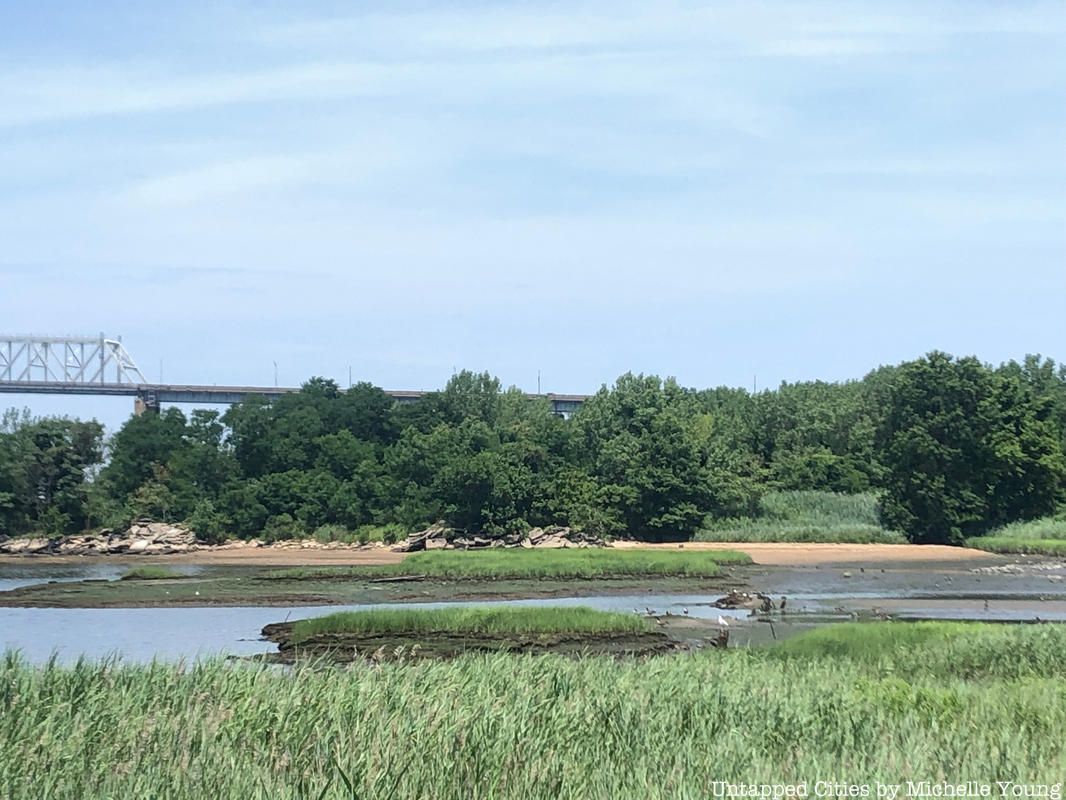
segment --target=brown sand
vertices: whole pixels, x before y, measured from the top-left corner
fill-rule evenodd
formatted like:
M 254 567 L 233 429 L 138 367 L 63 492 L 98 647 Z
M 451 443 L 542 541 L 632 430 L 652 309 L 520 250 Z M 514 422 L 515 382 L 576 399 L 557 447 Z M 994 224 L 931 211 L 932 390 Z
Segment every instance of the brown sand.
M 973 549 L 935 545 L 885 544 L 791 543 L 734 543 L 688 542 L 683 544 L 684 550 L 734 550 L 748 554 L 756 564 L 768 566 L 815 566 L 825 564 L 870 564 L 984 561 L 1000 558 L 993 554 Z M 653 549 L 676 550 L 679 544 L 651 544 L 632 542 L 617 542 L 612 546 L 624 549 Z
M 816 566 L 826 564 L 870 564 L 874 565 L 932 563 L 954 563 L 1002 560 L 999 556 L 979 550 L 932 545 L 843 544 L 829 543 L 730 543 L 688 542 L 682 547 L 690 551 L 713 550 L 735 550 L 748 554 L 756 564 L 768 566 Z M 0 556 L 0 564 L 69 564 L 81 561 L 105 562 L 115 560 L 130 563 L 189 564 L 223 566 L 335 566 L 391 564 L 401 562 L 405 555 L 387 549 L 242 548 L 236 549 L 200 550 L 188 553 L 159 556 Z M 678 550 L 679 544 L 653 544 L 634 542 L 616 542 L 612 546 L 622 549 L 649 549 Z

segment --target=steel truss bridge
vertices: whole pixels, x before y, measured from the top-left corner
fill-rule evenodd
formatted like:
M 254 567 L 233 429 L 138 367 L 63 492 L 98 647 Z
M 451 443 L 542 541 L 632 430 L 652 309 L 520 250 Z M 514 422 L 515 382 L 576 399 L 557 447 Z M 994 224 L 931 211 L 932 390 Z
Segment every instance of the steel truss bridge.
M 0 393 L 20 393 L 134 397 L 135 412 L 156 411 L 164 404 L 235 404 L 252 396 L 271 400 L 299 391 L 299 387 L 271 387 L 165 384 L 148 382 L 122 343 L 121 337 L 109 338 L 102 334 L 97 337 L 66 337 L 0 336 Z M 555 413 L 569 417 L 588 397 L 584 395 L 538 394 L 527 397 L 548 400 Z M 386 394 L 401 402 L 414 402 L 422 398 L 427 392 L 386 390 Z

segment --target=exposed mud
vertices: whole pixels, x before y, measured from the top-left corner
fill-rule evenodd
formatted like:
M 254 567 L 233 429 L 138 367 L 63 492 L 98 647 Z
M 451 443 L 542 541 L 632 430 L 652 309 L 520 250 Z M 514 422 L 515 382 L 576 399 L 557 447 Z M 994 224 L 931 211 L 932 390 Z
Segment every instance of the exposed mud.
M 263 627 L 262 634 L 265 639 L 278 644 L 278 652 L 267 659 L 280 663 L 292 663 L 299 659 L 324 660 L 339 663 L 362 661 L 401 661 L 432 659 L 450 659 L 466 653 L 491 652 L 542 654 L 550 653 L 573 656 L 608 655 L 620 657 L 647 656 L 683 649 L 683 644 L 665 632 L 583 634 L 579 633 L 477 635 L 451 632 L 368 634 L 320 634 L 295 644 L 291 640 L 294 623 L 274 623 Z
M 349 575 L 306 578 L 269 578 L 251 569 L 217 568 L 187 578 L 126 581 L 92 579 L 59 583 L 41 583 L 0 592 L 0 607 L 107 608 L 263 606 L 308 606 L 457 601 L 464 602 L 662 594 L 717 594 L 746 585 L 742 567 L 714 578 L 628 578 L 584 580 L 452 580 L 386 581 Z

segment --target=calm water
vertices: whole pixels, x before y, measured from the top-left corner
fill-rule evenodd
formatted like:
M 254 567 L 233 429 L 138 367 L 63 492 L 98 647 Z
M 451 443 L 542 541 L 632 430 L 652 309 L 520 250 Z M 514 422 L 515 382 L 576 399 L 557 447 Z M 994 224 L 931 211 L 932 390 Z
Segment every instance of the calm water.
M 259 640 L 261 628 L 268 623 L 312 617 L 343 610 L 397 607 L 441 607 L 444 603 L 335 606 L 93 609 L 0 608 L 0 652 L 17 648 L 29 661 L 42 662 L 54 654 L 62 661 L 71 661 L 83 656 L 95 659 L 115 655 L 129 661 L 192 659 L 222 654 L 247 655 L 273 651 L 275 644 Z M 714 617 L 733 614 L 707 605 L 715 598 L 705 595 L 643 595 L 508 601 L 491 605 L 540 606 L 587 606 L 603 610 L 632 612 L 649 608 L 654 612 L 679 614 L 687 607 L 691 616 Z M 31 565 L 14 567 L 0 564 L 0 591 L 50 580 L 117 579 L 129 565 L 96 564 L 79 566 Z M 487 605 L 483 603 L 458 603 L 446 605 Z M 748 612 L 735 612 L 744 617 Z
M 30 661 L 41 663 L 54 654 L 66 663 L 82 656 L 95 659 L 116 655 L 127 661 L 192 659 L 216 655 L 248 655 L 272 651 L 275 645 L 260 640 L 260 631 L 267 623 L 305 618 L 345 610 L 398 607 L 432 608 L 447 605 L 489 605 L 485 603 L 428 603 L 337 606 L 90 609 L 0 608 L 0 652 L 16 648 Z M 788 596 L 791 619 L 799 624 L 805 613 L 849 618 L 851 612 L 878 607 L 899 618 L 985 619 L 1003 621 L 1032 621 L 1036 619 L 1066 621 L 1066 601 L 1059 599 L 992 598 L 986 608 L 983 600 L 959 596 L 908 596 L 909 592 L 890 592 L 877 596 L 856 590 L 846 595 L 799 593 Z M 643 594 L 508 601 L 490 605 L 538 606 L 588 606 L 596 609 L 632 613 L 670 613 L 701 618 L 748 617 L 749 611 L 723 611 L 709 605 L 718 595 L 658 595 Z M 0 591 L 51 580 L 116 579 L 130 566 L 105 564 L 63 566 L 45 565 L 0 565 Z M 199 568 L 190 567 L 181 571 L 196 573 Z
M 15 589 L 20 587 L 48 582 L 72 582 L 90 579 L 97 580 L 117 580 L 133 565 L 126 563 L 122 564 L 110 563 L 73 564 L 69 565 L 55 564 L 37 564 L 30 562 L 15 565 L 5 564 L 0 566 L 0 592 Z M 202 567 L 190 565 L 168 565 L 167 568 L 177 573 L 191 575 L 202 571 Z

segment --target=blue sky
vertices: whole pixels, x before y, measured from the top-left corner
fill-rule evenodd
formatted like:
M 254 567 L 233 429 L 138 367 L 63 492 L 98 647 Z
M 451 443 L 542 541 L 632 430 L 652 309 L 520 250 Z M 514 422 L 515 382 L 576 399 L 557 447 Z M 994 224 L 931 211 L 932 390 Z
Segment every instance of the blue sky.
M 0 2 L 0 332 L 120 334 L 148 377 L 176 382 L 271 384 L 276 360 L 283 384 L 320 374 L 346 381 L 348 373 L 390 388 L 437 388 L 456 368 L 488 369 L 507 383 L 559 392 L 589 392 L 627 370 L 673 375 L 686 385 L 768 385 L 808 378 L 843 379 L 938 348 L 995 362 L 1035 351 L 1066 360 L 1066 15 L 1062 2 L 967 2 L 442 3 L 24 3 Z M 129 402 L 25 398 L 34 409 L 122 418 Z

